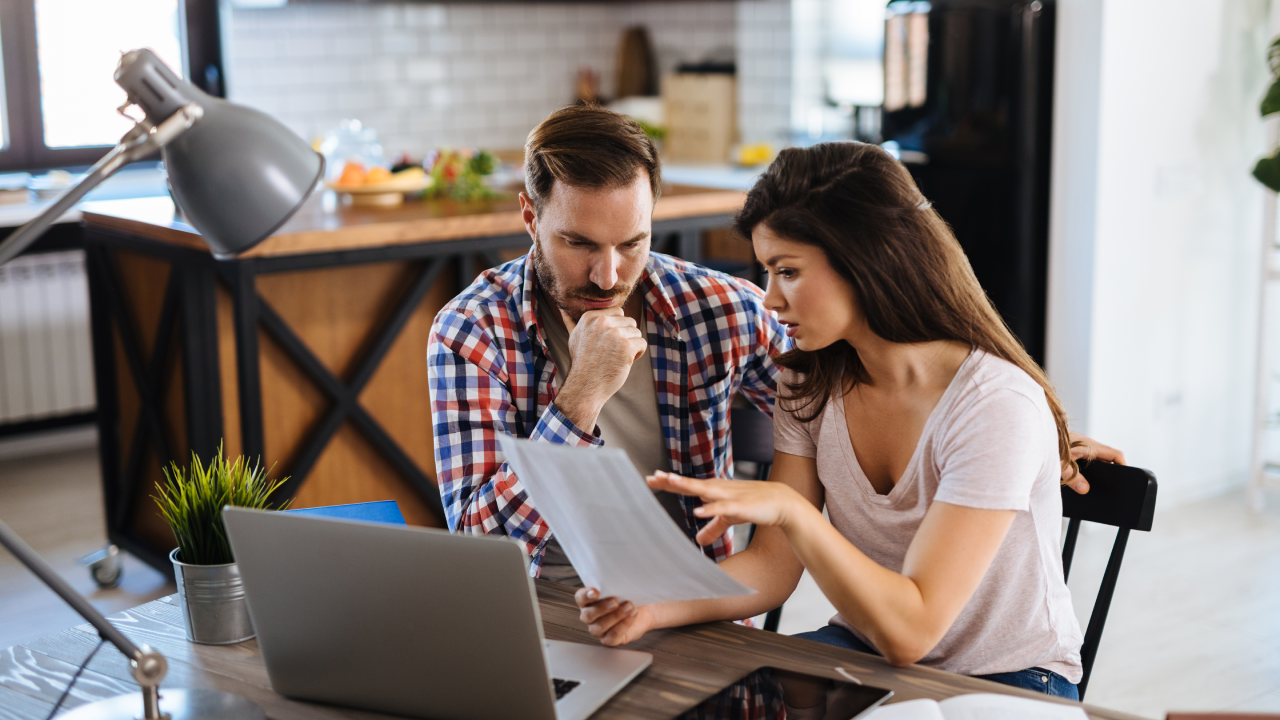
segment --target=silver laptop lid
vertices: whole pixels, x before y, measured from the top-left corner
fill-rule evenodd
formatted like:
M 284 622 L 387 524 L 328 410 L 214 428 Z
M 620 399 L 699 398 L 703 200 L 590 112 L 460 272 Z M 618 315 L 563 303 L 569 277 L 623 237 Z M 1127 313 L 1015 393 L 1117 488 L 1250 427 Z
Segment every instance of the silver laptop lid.
M 273 688 L 285 696 L 412 716 L 454 720 L 521 717 L 533 720 L 555 720 L 554 697 L 545 661 L 537 601 L 524 552 L 510 539 L 454 535 L 444 531 L 228 508 L 222 514 L 243 580 L 260 647 Z

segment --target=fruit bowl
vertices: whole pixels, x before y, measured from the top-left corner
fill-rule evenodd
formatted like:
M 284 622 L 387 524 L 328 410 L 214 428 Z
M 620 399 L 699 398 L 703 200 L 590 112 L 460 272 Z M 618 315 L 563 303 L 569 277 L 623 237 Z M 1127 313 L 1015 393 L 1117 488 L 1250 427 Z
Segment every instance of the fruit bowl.
M 333 190 L 350 196 L 352 206 L 394 206 L 402 204 L 406 193 L 416 193 L 425 190 L 431 186 L 433 180 L 428 176 L 397 178 L 378 183 L 353 185 L 325 182 L 326 186 Z

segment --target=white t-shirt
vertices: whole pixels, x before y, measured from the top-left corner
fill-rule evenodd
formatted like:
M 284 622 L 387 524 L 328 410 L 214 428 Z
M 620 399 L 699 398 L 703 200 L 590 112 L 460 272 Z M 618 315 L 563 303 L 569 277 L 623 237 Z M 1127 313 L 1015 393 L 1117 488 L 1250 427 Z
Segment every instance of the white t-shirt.
M 1062 511 L 1056 427 L 1041 386 L 1016 366 L 976 348 L 966 359 L 930 415 L 904 475 L 888 495 L 878 495 L 859 466 L 849 437 L 840 390 L 836 388 L 821 415 L 806 425 L 784 410 L 781 400 L 775 413 L 775 448 L 782 453 L 815 458 L 831 523 L 856 547 L 885 568 L 901 573 L 905 555 L 928 509 L 935 500 L 974 508 L 1016 510 L 1015 518 L 985 577 L 948 632 L 919 664 L 968 675 L 982 675 L 1041 667 L 1077 683 L 1082 675 L 1079 652 L 1082 637 L 1064 580 L 1060 556 Z M 831 619 L 870 644 L 870 640 L 839 615 Z

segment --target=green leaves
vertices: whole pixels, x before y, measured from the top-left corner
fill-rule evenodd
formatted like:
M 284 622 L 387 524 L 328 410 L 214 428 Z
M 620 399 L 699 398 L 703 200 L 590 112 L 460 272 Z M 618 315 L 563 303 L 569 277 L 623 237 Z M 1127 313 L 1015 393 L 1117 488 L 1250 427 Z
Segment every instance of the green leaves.
M 1260 159 L 1255 166 L 1253 172 L 1253 176 L 1260 182 L 1273 191 L 1280 192 L 1280 150 L 1278 150 L 1270 156 Z
M 1263 117 L 1280 111 L 1280 77 L 1278 77 L 1270 87 L 1262 102 L 1260 110 Z
M 1268 62 L 1272 75 L 1273 81 L 1261 103 L 1260 112 L 1263 118 L 1280 111 L 1280 37 L 1276 37 L 1268 48 Z M 1256 164 L 1252 174 L 1260 182 L 1272 191 L 1280 192 L 1280 148 L 1271 155 L 1260 159 Z
M 158 487 L 159 495 L 153 497 L 178 541 L 179 552 L 177 558 L 180 562 L 198 565 L 216 565 L 234 562 L 222 519 L 222 509 L 228 505 L 259 509 L 267 507 L 270 495 L 289 478 L 271 483 L 259 463 L 251 467 L 243 456 L 232 462 L 227 461 L 220 444 L 217 454 L 206 467 L 193 451 L 190 470 L 185 470 L 173 463 L 164 471 L 166 482 Z

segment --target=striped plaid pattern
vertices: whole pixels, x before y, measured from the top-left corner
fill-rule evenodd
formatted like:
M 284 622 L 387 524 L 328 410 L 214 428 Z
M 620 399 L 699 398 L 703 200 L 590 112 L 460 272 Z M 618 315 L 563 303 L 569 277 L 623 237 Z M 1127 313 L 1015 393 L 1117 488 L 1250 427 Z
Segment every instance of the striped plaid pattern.
M 428 346 L 437 478 L 451 531 L 507 535 L 523 542 L 531 559 L 531 573 L 537 576 L 550 532 L 504 459 L 495 439 L 501 433 L 548 442 L 601 447 L 596 429 L 578 428 L 553 405 L 557 371 L 537 320 L 534 270 L 528 255 L 483 273 L 436 316 Z M 664 255 L 651 253 L 638 290 L 645 300 L 644 328 L 649 342 L 660 414 L 673 470 L 689 477 L 732 477 L 729 418 L 731 400 L 739 390 L 760 409 L 771 414 L 779 370 L 771 359 L 789 347 L 784 330 L 764 307 L 762 291 L 750 283 Z M 700 500 L 682 497 L 690 538 L 705 521 L 692 515 Z M 733 552 L 728 534 L 703 550 L 717 562 Z

